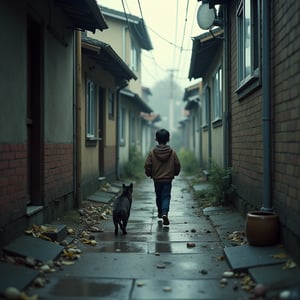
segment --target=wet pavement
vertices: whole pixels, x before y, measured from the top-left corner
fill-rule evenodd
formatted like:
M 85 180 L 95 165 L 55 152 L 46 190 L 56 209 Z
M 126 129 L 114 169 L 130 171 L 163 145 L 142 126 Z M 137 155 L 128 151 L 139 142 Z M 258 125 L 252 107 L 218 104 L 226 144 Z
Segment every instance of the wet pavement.
M 229 270 L 229 266 L 223 256 L 223 248 L 219 237 L 212 223 L 201 212 L 185 179 L 180 177 L 173 181 L 172 197 L 169 215 L 170 226 L 163 226 L 162 221 L 157 218 L 153 181 L 146 179 L 134 185 L 133 204 L 127 230 L 128 234 L 115 236 L 113 223 L 110 217 L 100 223 L 104 232 L 93 233 L 98 245 L 80 244 L 76 245 L 83 251 L 81 257 L 72 265 L 65 267 L 60 271 L 47 275 L 49 282 L 44 288 L 32 288 L 27 291 L 31 294 L 38 294 L 41 299 L 124 299 L 248 299 L 249 294 L 242 289 L 239 283 L 240 278 L 229 278 L 223 285 L 220 281 L 224 272 Z
M 89 233 L 94 243 L 83 242 L 76 237 L 74 247 L 81 250 L 80 258 L 57 268 L 55 272 L 38 275 L 36 270 L 0 262 L 1 281 L 0 291 L 15 278 L 16 288 L 27 285 L 25 276 L 30 283 L 38 276 L 46 279 L 46 284 L 42 287 L 37 287 L 32 284 L 24 291 L 29 295 L 38 295 L 38 299 L 53 300 L 71 300 L 120 299 L 124 300 L 189 299 L 279 299 L 277 298 L 256 298 L 247 290 L 252 289 L 255 282 L 277 287 L 283 283 L 287 283 L 282 288 L 298 287 L 300 275 L 299 267 L 282 272 L 284 264 L 291 258 L 285 254 L 281 244 L 270 247 L 252 247 L 244 243 L 243 235 L 238 236 L 244 229 L 244 219 L 233 207 L 208 207 L 204 209 L 198 199 L 194 199 L 194 194 L 190 186 L 191 178 L 179 177 L 173 181 L 172 196 L 169 215 L 170 225 L 165 227 L 157 217 L 154 188 L 152 180 L 146 179 L 134 184 L 133 202 L 127 230 L 128 234 L 115 236 L 111 214 L 107 214 L 100 222 L 101 231 Z M 36 239 L 33 243 L 28 241 L 36 238 L 22 236 L 5 248 L 13 253 L 25 256 L 33 256 L 38 260 L 45 263 L 48 259 L 56 259 L 58 252 L 64 248 L 52 242 Z M 80 211 L 76 211 L 63 218 L 69 228 L 73 227 L 78 231 L 83 230 L 84 224 L 79 222 Z M 110 207 L 109 201 L 116 193 L 104 194 L 98 191 L 96 195 L 91 195 L 89 203 L 95 203 Z M 203 182 L 198 188 L 207 188 L 207 182 Z M 249 282 L 249 276 L 244 272 L 249 272 L 254 280 Z M 5 271 L 11 275 L 4 278 Z M 227 236 L 235 232 L 232 239 Z M 228 276 L 228 271 L 234 275 Z

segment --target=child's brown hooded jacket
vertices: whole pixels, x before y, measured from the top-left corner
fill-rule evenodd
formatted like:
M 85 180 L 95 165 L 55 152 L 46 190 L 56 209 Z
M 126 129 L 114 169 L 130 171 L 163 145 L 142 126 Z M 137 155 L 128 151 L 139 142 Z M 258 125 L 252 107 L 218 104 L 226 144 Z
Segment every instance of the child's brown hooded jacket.
M 146 159 L 144 167 L 145 169 L 145 174 L 150 177 L 155 181 L 172 181 L 174 177 L 178 175 L 180 171 L 181 167 L 179 160 L 176 153 L 170 146 L 166 145 L 157 145 L 148 155 Z

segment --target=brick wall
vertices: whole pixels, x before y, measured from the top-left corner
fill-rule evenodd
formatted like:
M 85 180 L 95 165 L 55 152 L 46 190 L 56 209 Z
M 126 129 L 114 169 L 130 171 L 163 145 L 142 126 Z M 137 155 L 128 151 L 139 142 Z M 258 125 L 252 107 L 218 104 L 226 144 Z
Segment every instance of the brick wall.
M 23 144 L 0 144 L 0 217 L 0 226 L 2 226 L 17 218 L 24 215 L 26 206 L 27 172 L 27 165 L 26 161 L 27 153 L 27 145 Z
M 45 144 L 44 149 L 44 186 L 45 184 L 44 190 L 45 200 L 48 204 L 49 201 L 57 199 L 66 195 L 73 191 L 73 144 Z
M 261 89 L 256 89 L 241 100 L 238 99 L 236 91 L 237 87 L 237 66 L 236 19 L 236 4 L 233 0 L 230 4 L 231 19 L 230 36 L 230 49 L 231 59 L 230 68 L 231 72 L 230 83 L 230 93 L 232 116 L 231 129 L 232 127 L 231 138 L 231 149 L 232 165 L 235 171 L 233 178 L 233 182 L 237 189 L 240 196 L 250 202 L 253 207 L 261 208 L 262 202 L 262 154 L 262 114 Z
M 300 1 L 289 1 L 279 0 L 277 1 L 272 1 L 272 45 L 272 70 L 273 92 L 273 115 L 274 123 L 273 146 L 274 150 L 273 154 L 274 160 L 273 166 L 274 170 L 273 191 L 273 196 L 275 207 L 279 212 L 283 228 L 284 237 L 287 243 L 290 243 L 292 248 L 296 249 L 294 244 L 297 240 L 300 246 L 300 41 L 299 21 L 300 13 Z
M 300 1 L 289 1 L 280 0 L 271 2 L 271 22 L 270 26 L 271 42 L 271 116 L 272 120 L 271 129 L 272 153 L 270 153 L 272 160 L 272 204 L 274 209 L 280 215 L 282 239 L 284 243 L 294 256 L 300 260 L 299 248 L 300 244 L 300 42 L 299 20 L 300 16 Z M 237 60 L 236 39 L 236 1 L 231 1 L 229 5 L 231 14 L 231 38 L 229 43 L 231 47 L 230 80 L 230 95 L 232 110 L 232 150 L 232 165 L 237 172 L 233 178 L 233 182 L 236 186 L 238 193 L 246 204 L 247 209 L 261 208 L 262 203 L 263 176 L 262 102 L 261 86 L 239 102 L 236 92 L 237 86 L 236 82 L 237 74 L 236 64 Z

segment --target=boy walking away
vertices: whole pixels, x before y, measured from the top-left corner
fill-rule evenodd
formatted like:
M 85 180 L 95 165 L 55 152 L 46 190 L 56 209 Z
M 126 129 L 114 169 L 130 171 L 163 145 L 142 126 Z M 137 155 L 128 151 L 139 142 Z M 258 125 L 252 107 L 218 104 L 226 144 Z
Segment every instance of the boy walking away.
M 158 213 L 158 218 L 163 218 L 163 225 L 169 225 L 168 215 L 171 197 L 172 180 L 179 174 L 181 167 L 180 162 L 175 151 L 168 145 L 170 133 L 165 129 L 161 129 L 156 132 L 156 140 L 158 144 L 151 150 L 146 159 L 144 165 L 145 171 L 145 175 L 153 179 L 156 196 L 156 202 Z

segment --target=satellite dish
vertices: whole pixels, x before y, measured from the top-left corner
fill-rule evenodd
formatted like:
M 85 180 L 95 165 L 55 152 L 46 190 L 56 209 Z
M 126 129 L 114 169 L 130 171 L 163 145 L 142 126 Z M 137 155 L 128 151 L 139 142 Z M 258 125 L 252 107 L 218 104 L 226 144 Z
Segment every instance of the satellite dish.
M 213 6 L 213 8 L 209 8 L 209 4 L 207 3 L 203 3 L 205 4 L 200 5 L 197 12 L 197 20 L 198 24 L 201 29 L 207 30 L 211 28 L 216 18 L 216 10 Z

